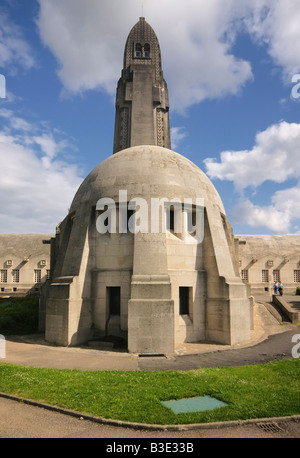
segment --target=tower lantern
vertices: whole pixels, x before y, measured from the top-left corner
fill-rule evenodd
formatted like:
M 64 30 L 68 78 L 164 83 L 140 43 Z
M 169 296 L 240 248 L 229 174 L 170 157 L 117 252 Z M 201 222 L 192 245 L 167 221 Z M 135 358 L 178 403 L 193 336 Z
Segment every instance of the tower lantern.
M 114 153 L 132 146 L 147 145 L 155 145 L 171 149 L 169 118 L 169 101 L 167 85 L 163 77 L 160 46 L 155 32 L 142 16 L 132 29 L 127 39 L 124 55 L 124 63 L 121 77 L 118 83 L 116 99 L 116 113 L 115 126 Z

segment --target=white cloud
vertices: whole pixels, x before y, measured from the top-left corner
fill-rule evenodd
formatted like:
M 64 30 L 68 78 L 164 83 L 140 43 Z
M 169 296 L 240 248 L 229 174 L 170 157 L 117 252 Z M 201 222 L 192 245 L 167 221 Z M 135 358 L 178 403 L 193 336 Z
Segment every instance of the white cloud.
M 217 98 L 230 94 L 238 94 L 247 82 L 252 81 L 253 76 L 250 62 L 236 57 L 232 52 L 232 46 L 240 32 L 246 32 L 259 44 L 266 44 L 268 52 L 277 65 L 281 67 L 285 75 L 300 69 L 300 54 L 296 52 L 300 47 L 300 0 L 225 0 L 189 0 L 185 2 L 177 0 L 144 0 L 144 15 L 157 34 L 162 50 L 163 67 L 170 91 L 172 109 L 182 110 L 207 98 Z M 58 74 L 65 89 L 74 93 L 90 89 L 101 88 L 114 95 L 117 81 L 120 75 L 125 43 L 128 33 L 141 14 L 141 0 L 111 0 L 106 2 L 95 0 L 89 0 L 88 4 L 80 0 L 40 0 L 40 14 L 37 21 L 42 39 L 56 57 L 59 64 Z
M 300 47 L 300 4 L 299 0 L 254 0 L 254 5 L 253 13 L 245 19 L 245 23 L 249 32 L 258 42 L 266 44 L 269 53 L 276 64 L 282 68 L 284 76 L 289 84 L 290 76 L 299 71 L 300 65 L 300 55 L 298 51 Z
M 299 222 L 300 206 L 300 186 L 295 187 L 276 192 L 272 198 L 272 204 L 268 206 L 263 206 L 255 205 L 248 199 L 242 199 L 235 207 L 232 213 L 235 223 L 246 225 L 257 228 L 260 227 L 264 227 L 278 234 L 286 234 L 294 231 L 294 227 L 298 230 L 296 223 Z
M 252 227 L 265 227 L 277 233 L 286 233 L 293 230 L 293 226 L 299 218 L 300 212 L 300 187 L 289 188 L 289 180 L 296 179 L 300 182 L 300 124 L 282 122 L 270 127 L 257 135 L 254 147 L 249 151 L 229 151 L 220 153 L 220 163 L 213 159 L 206 159 L 205 162 L 208 176 L 212 179 L 232 181 L 236 190 L 242 196 L 240 201 L 231 212 L 235 223 L 248 225 Z M 243 196 L 247 186 L 256 189 L 267 181 L 285 184 L 287 188 L 276 192 L 270 199 L 272 204 L 265 206 L 254 205 L 248 198 Z
M 288 123 L 283 121 L 278 124 L 272 126 L 256 135 L 256 143 L 251 151 L 226 151 L 221 153 L 219 163 L 214 159 L 209 158 L 204 161 L 207 169 L 207 173 L 211 179 L 229 180 L 233 182 L 237 190 L 241 191 L 249 186 L 256 187 L 269 180 L 279 183 L 283 183 L 288 179 L 300 177 L 300 124 L 294 123 Z
M 281 234 L 285 234 L 289 232 L 292 222 L 289 214 L 284 209 L 278 209 L 276 205 L 264 206 L 255 205 L 248 199 L 243 199 L 233 208 L 232 215 L 235 223 L 245 225 L 256 228 L 264 227 L 275 233 Z
M 21 67 L 26 70 L 32 68 L 35 64 L 35 59 L 29 45 L 26 41 L 21 30 L 11 19 L 4 8 L 0 8 L 0 66 L 9 73 L 15 73 L 17 68 Z
M 1 111 L 2 115 L 6 115 L 7 124 L 0 134 L 0 152 L 1 170 L 0 193 L 0 231 L 9 233 L 13 232 L 24 233 L 53 233 L 58 222 L 65 217 L 74 195 L 82 180 L 76 167 L 63 159 L 70 149 L 67 139 L 57 139 L 52 132 L 46 131 L 43 127 L 31 124 L 15 115 L 11 110 Z M 22 128 L 26 126 L 25 132 Z
M 227 8 L 222 0 L 200 1 L 190 0 L 188 4 L 174 0 L 152 0 L 145 5 L 145 18 L 155 30 L 162 48 L 163 67 L 172 96 L 171 101 L 172 108 L 183 109 L 208 97 L 218 97 L 229 93 L 236 94 L 246 82 L 252 79 L 251 67 L 248 62 L 238 59 L 230 53 L 233 35 L 228 33 L 233 12 L 233 0 L 229 0 Z M 58 74 L 66 90 L 77 92 L 98 87 L 105 89 L 111 94 L 115 93 L 117 80 L 120 76 L 126 38 L 131 28 L 138 20 L 141 5 L 139 0 L 99 2 L 98 0 L 89 0 L 88 6 L 80 0 L 39 0 L 41 8 L 38 23 L 41 36 L 44 42 L 52 51 L 59 63 Z
M 180 143 L 187 135 L 185 128 L 186 127 L 171 127 L 170 131 L 171 137 L 171 143 L 172 149 L 176 149 Z

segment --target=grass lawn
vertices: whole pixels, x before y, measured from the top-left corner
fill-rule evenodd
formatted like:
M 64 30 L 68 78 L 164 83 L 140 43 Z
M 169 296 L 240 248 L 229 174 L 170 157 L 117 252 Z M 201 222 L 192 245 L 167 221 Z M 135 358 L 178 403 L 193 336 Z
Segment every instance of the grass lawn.
M 100 417 L 117 420 L 151 424 L 183 424 L 295 415 L 300 413 L 300 358 L 254 366 L 228 367 L 188 371 L 130 372 L 106 371 L 100 372 L 69 370 L 44 369 L 11 365 L 6 363 L 0 363 L 0 391 L 26 398 Z M 229 404 L 228 406 L 210 411 L 185 414 L 175 414 L 159 401 L 163 401 L 210 395 Z
M 150 424 L 183 424 L 295 415 L 300 413 L 300 359 L 287 360 L 264 365 L 207 369 L 182 372 L 181 371 L 135 372 L 103 371 L 99 372 L 44 369 L 12 365 L 0 362 L 0 392 L 11 394 L 103 418 Z M 0 301 L 0 335 L 29 334 L 37 331 L 38 321 L 38 298 L 26 297 Z M 229 406 L 210 411 L 185 414 L 175 414 L 160 402 L 164 401 L 208 395 L 225 402 Z

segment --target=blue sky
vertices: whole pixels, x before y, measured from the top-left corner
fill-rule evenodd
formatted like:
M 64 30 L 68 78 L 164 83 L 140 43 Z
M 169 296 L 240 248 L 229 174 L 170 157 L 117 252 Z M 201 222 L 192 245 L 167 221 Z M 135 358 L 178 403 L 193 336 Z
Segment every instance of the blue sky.
M 112 154 L 114 126 L 116 85 L 121 73 L 126 38 L 142 13 L 156 32 L 161 46 L 164 75 L 169 87 L 172 149 L 190 159 L 208 175 L 219 192 L 235 234 L 300 234 L 300 103 L 292 81 L 293 76 L 300 74 L 300 4 L 298 0 L 172 0 L 18 0 L 2 0 L 0 8 L 0 73 L 6 79 L 6 98 L 0 98 L 0 153 L 2 173 L 0 183 L 0 233 L 53 233 L 57 224 L 65 217 L 77 188 L 94 167 Z

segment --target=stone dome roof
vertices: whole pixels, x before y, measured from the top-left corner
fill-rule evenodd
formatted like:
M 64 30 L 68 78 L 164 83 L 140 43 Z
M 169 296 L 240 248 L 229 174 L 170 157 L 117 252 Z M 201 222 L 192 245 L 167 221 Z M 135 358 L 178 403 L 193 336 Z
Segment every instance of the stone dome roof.
M 202 198 L 210 203 L 219 207 L 220 213 L 226 214 L 220 197 L 214 186 L 207 176 L 193 163 L 178 153 L 162 147 L 145 145 L 128 148 L 111 156 L 98 165 L 87 177 L 80 186 L 71 205 L 70 212 L 77 211 L 82 205 L 95 206 L 100 198 L 108 197 L 114 199 L 117 203 L 120 190 L 127 190 L 128 200 L 139 197 L 146 199 L 164 197 L 168 199 L 178 198 L 183 202 L 183 198 L 192 198 L 193 202 L 198 198 Z

